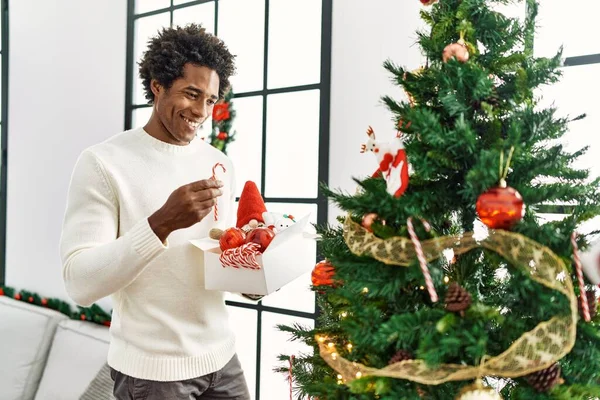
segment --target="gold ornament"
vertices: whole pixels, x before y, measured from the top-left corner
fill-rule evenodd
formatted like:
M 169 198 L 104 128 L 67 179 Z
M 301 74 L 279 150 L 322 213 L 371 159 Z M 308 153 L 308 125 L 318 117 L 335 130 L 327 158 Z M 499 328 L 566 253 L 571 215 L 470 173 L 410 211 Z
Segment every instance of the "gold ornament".
M 484 386 L 480 379 L 474 384 L 466 387 L 462 389 L 456 398 L 456 400 L 503 400 L 502 398 L 496 391 L 489 387 Z
M 484 376 L 494 376 L 510 378 L 520 377 L 548 368 L 571 351 L 575 342 L 578 313 L 577 302 L 569 272 L 561 259 L 548 248 L 520 234 L 502 230 L 489 230 L 486 237 L 474 237 L 474 233 L 465 233 L 460 235 L 439 237 L 421 242 L 423 252 L 427 262 L 437 259 L 442 255 L 440 249 L 452 248 L 457 257 L 473 249 L 484 248 L 495 252 L 505 258 L 509 265 L 520 270 L 542 285 L 567 298 L 570 305 L 570 314 L 557 315 L 546 321 L 541 322 L 532 330 L 523 334 L 503 353 L 487 359 L 478 366 L 455 364 L 441 364 L 431 368 L 422 360 L 410 360 L 392 364 L 380 369 L 370 367 L 345 359 L 321 344 L 320 354 L 330 367 L 347 378 L 348 383 L 360 372 L 362 376 L 378 376 L 404 379 L 427 385 L 436 385 L 451 381 L 457 381 L 474 379 Z M 356 255 L 371 257 L 390 266 L 409 267 L 416 257 L 416 251 L 409 238 L 397 237 L 383 240 L 378 238 L 348 217 L 344 225 L 344 239 L 350 250 Z

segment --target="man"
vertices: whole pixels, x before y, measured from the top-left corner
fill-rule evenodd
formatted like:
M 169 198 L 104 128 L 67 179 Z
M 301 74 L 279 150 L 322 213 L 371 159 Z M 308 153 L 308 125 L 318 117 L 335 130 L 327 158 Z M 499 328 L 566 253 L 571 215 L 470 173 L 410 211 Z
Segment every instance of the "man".
M 114 392 L 117 399 L 250 399 L 242 370 L 234 350 L 234 335 L 228 325 L 223 293 L 203 290 L 202 253 L 189 244 L 189 239 L 207 237 L 210 229 L 215 227 L 214 206 L 218 206 L 218 221 L 227 220 L 234 197 L 233 169 L 230 160 L 220 152 L 196 137 L 196 131 L 211 115 L 213 107 L 229 88 L 229 78 L 234 72 L 234 57 L 220 40 L 196 25 L 165 29 L 150 41 L 139 68 L 147 98 L 153 107 L 152 117 L 144 127 L 124 132 L 83 151 L 76 164 L 70 186 L 61 242 L 64 281 L 69 294 L 79 305 L 87 306 L 110 294 L 114 305 L 108 361 L 115 383 Z M 213 167 L 219 163 L 226 168 L 217 170 L 217 179 L 212 179 Z

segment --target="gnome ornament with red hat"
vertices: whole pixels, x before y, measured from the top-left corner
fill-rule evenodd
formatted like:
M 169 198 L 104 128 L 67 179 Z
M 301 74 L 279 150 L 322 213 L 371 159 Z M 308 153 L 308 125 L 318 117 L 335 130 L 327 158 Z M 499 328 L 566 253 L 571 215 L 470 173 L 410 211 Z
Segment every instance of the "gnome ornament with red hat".
M 247 233 L 251 230 L 264 225 L 263 213 L 267 211 L 262 197 L 256 185 L 253 181 L 247 181 L 244 187 L 239 200 L 237 215 L 237 222 L 236 226 Z

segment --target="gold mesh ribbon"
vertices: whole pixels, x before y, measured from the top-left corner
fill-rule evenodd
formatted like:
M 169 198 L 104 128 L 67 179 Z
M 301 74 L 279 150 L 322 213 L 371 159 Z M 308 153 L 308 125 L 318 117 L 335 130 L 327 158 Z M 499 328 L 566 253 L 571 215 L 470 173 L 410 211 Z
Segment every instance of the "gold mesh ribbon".
M 502 230 L 490 230 L 487 236 L 475 239 L 473 232 L 457 236 L 448 236 L 422 241 L 423 251 L 428 262 L 439 258 L 443 249 L 451 248 L 457 256 L 476 248 L 485 248 L 495 252 L 505 258 L 508 263 L 531 277 L 535 281 L 568 297 L 571 312 L 567 315 L 558 315 L 537 325 L 533 330 L 525 333 L 514 342 L 507 350 L 477 366 L 443 364 L 433 367 L 428 367 L 423 360 L 410 360 L 392 364 L 381 369 L 372 368 L 343 358 L 337 352 L 335 346 L 323 337 L 317 337 L 321 355 L 328 364 L 342 376 L 345 383 L 366 376 L 378 376 L 404 379 L 427 385 L 436 385 L 451 381 L 469 380 L 487 375 L 511 378 L 522 376 L 547 368 L 570 352 L 575 342 L 576 326 L 578 315 L 577 303 L 569 273 L 561 259 L 548 248 L 522 235 Z M 344 227 L 344 238 L 352 253 L 361 256 L 369 256 L 389 265 L 407 267 L 412 263 L 416 256 L 414 247 L 409 239 L 400 237 L 384 240 L 378 238 L 347 217 Z

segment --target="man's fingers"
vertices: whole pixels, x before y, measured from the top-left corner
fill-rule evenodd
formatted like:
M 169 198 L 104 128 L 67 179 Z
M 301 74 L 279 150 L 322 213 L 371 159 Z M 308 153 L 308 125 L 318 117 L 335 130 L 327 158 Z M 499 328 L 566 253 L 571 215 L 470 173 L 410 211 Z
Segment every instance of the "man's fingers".
M 207 189 L 200 191 L 195 192 L 193 195 L 194 201 L 199 202 L 197 201 L 202 201 L 219 198 L 223 193 L 221 189 L 216 189 L 212 188 L 214 189 Z
M 188 184 L 188 187 L 193 191 L 200 191 L 208 189 L 217 189 L 223 187 L 224 185 L 222 181 L 211 179 L 203 179 L 205 180 L 201 180 Z

